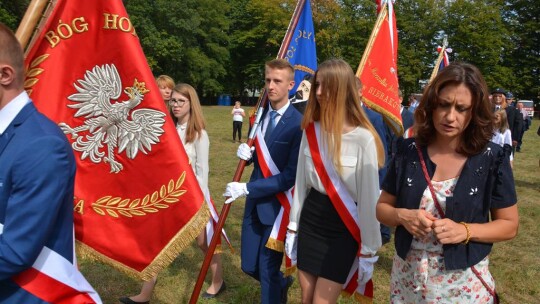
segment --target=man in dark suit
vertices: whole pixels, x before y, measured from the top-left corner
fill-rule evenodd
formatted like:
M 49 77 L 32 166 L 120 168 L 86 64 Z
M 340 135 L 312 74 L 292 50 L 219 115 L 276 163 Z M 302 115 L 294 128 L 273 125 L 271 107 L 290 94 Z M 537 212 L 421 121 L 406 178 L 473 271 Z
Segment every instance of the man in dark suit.
M 11 31 L 0 22 L 0 303 L 57 303 L 61 301 L 72 303 L 93 303 L 102 302 L 74 265 L 73 209 L 75 162 L 72 150 L 65 136 L 57 125 L 38 112 L 23 88 L 24 80 L 23 51 L 19 43 Z M 64 288 L 73 290 L 70 295 L 66 295 Z
M 279 172 L 265 177 L 262 164 L 268 164 L 268 159 L 260 159 L 261 151 L 257 151 L 253 158 L 254 168 L 250 179 L 248 183 L 233 182 L 228 184 L 224 195 L 231 198 L 227 202 L 243 196 L 247 196 L 242 226 L 241 247 L 241 265 L 244 272 L 259 281 L 261 285 L 261 303 L 267 304 L 286 303 L 288 289 L 292 283 L 292 277 L 284 278 L 280 268 L 283 258 L 283 252 L 269 249 L 266 245 L 281 207 L 276 195 L 292 188 L 295 182 L 298 157 L 302 133 L 300 126 L 302 115 L 292 106 L 288 99 L 289 92 L 294 84 L 294 69 L 286 60 L 276 59 L 266 63 L 265 70 L 265 76 L 266 90 L 268 94 L 269 106 L 265 111 L 261 125 L 262 137 L 257 141 L 264 141 L 268 149 L 269 156 Z M 239 146 L 237 154 L 240 158 L 251 161 L 252 152 L 246 143 Z

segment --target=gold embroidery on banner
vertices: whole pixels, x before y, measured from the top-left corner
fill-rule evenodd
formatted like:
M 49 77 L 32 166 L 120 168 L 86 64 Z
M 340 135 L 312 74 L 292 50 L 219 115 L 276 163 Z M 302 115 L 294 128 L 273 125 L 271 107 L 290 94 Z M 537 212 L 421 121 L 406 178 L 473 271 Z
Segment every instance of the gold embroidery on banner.
M 197 237 L 208 221 L 211 212 L 203 201 L 199 210 L 180 230 L 159 253 L 149 265 L 141 271 L 130 267 L 105 255 L 102 253 L 78 240 L 76 248 L 79 256 L 87 259 L 99 261 L 106 263 L 134 278 L 147 281 L 155 276 L 177 258 L 178 254 L 183 250 Z
M 172 178 L 169 182 L 167 186 L 162 185 L 159 191 L 155 191 L 151 194 L 148 194 L 141 199 L 139 198 L 132 200 L 119 197 L 107 196 L 102 197 L 92 204 L 92 209 L 97 213 L 103 216 L 109 216 L 117 218 L 121 215 L 127 217 L 140 216 L 144 216 L 150 213 L 155 213 L 159 212 L 159 209 L 165 209 L 169 207 L 169 204 L 173 204 L 179 202 L 179 197 L 188 191 L 180 189 L 185 180 L 186 172 L 184 171 L 175 183 Z
M 40 56 L 39 56 L 31 62 L 30 66 L 29 66 L 25 76 L 26 78 L 24 83 L 24 87 L 27 92 L 28 95 L 32 95 L 31 94 L 33 90 L 31 89 L 39 80 L 39 79 L 35 77 L 39 75 L 45 70 L 37 67 L 37 66 L 47 59 L 49 56 L 49 54 L 45 54 Z
M 84 215 L 84 200 L 78 200 L 74 207 L 74 212 L 80 214 L 80 215 Z M 74 198 L 74 201 L 77 201 L 77 198 Z

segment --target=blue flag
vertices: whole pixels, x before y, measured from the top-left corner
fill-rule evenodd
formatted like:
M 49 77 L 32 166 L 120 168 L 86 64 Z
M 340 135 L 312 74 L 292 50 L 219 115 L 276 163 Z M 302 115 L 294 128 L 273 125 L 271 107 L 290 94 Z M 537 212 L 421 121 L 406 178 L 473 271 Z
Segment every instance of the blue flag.
M 285 55 L 285 59 L 289 61 L 294 68 L 295 72 L 295 85 L 290 92 L 292 96 L 294 95 L 299 85 L 309 74 L 312 78 L 317 68 L 317 61 L 315 37 L 310 0 L 306 0 L 300 15 L 297 26 L 294 30 L 292 39 Z

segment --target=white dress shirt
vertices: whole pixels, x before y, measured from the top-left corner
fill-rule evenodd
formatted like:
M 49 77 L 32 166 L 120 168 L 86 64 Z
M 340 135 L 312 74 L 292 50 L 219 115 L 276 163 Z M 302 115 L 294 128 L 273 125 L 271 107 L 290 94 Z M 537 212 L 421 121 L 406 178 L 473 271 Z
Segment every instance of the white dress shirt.
M 31 102 L 28 95 L 27 95 L 26 91 L 23 91 L 15 98 L 9 102 L 0 110 L 0 135 L 2 135 L 7 128 L 19 113 L 27 104 Z
M 342 168 L 340 176 L 349 193 L 357 204 L 362 242 L 361 253 L 365 255 L 374 255 L 381 246 L 380 224 L 377 220 L 375 210 L 379 194 L 378 169 L 376 144 L 373 135 L 365 128 L 358 127 L 352 131 L 342 134 L 341 153 L 341 160 Z M 327 193 L 315 169 L 305 131 L 302 138 L 299 154 L 294 195 L 290 215 L 288 228 L 297 232 L 299 220 L 305 199 L 311 188 L 313 188 L 323 194 Z
M 269 109 L 266 114 L 264 119 L 263 126 L 264 133 L 262 134 L 265 135 L 266 133 L 267 128 L 270 120 L 271 119 L 270 114 L 271 111 L 275 111 L 279 114 L 275 117 L 275 127 L 277 127 L 280 120 L 283 115 L 286 111 L 290 105 L 290 101 L 288 101 L 287 104 L 278 110 L 274 110 L 271 105 L 270 103 L 269 105 Z
M 199 184 L 203 192 L 208 188 L 209 162 L 209 138 L 207 133 L 204 129 L 200 134 L 200 136 L 190 143 L 185 142 L 186 135 L 186 131 L 187 123 L 183 124 L 177 124 L 176 128 L 182 142 L 185 150 L 190 162 L 190 164 L 195 174 Z

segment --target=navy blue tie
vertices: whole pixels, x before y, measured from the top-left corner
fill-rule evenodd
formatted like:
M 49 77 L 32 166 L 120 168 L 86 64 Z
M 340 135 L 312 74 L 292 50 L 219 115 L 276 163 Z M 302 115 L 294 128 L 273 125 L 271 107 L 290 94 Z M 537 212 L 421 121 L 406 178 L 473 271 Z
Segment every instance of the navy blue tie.
M 270 137 L 270 136 L 274 129 L 276 125 L 276 118 L 279 114 L 275 111 L 271 110 L 269 114 L 270 114 L 270 121 L 269 121 L 265 132 L 265 136 L 264 137 L 267 144 Z

